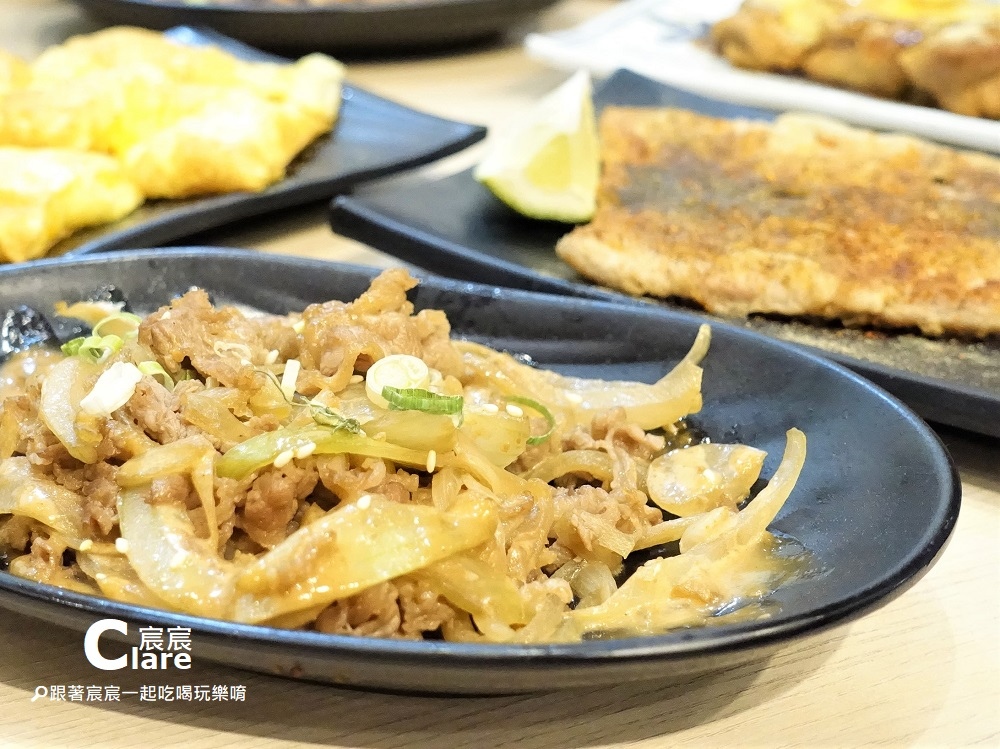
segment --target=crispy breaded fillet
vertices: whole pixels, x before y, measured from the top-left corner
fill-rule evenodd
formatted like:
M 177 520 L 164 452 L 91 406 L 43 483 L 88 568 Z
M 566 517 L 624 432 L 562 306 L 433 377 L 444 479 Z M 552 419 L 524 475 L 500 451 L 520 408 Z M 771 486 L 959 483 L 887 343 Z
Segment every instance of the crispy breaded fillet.
M 736 13 L 714 25 L 710 34 L 717 50 L 735 65 L 756 70 L 803 73 L 811 79 L 884 97 L 915 100 L 923 103 L 932 98 L 940 107 L 963 114 L 1000 119 L 1000 6 L 988 0 L 745 0 Z
M 783 115 L 775 123 L 719 120 L 684 111 L 608 108 L 600 121 L 604 168 L 595 217 L 560 240 L 556 252 L 585 277 L 631 294 L 692 299 L 711 312 L 730 317 L 761 313 L 814 316 L 890 327 L 916 326 L 929 335 L 951 333 L 979 336 L 1000 332 L 1000 159 L 949 149 L 906 136 L 878 134 L 814 116 Z
M 61 149 L 30 149 L 15 147 L 0 147 L 0 261 L 20 262 L 41 256 L 55 243 L 79 228 L 114 221 L 128 214 L 141 204 L 143 198 L 139 190 L 125 174 L 116 160 L 104 155 Z
M 1000 119 L 1000 6 L 997 7 L 997 18 L 989 22 L 980 23 L 972 22 L 951 26 L 900 55 L 900 63 L 916 87 L 933 95 L 943 108 L 962 114 Z
M 801 68 L 809 51 L 821 42 L 828 26 L 833 23 L 846 7 L 846 0 L 745 0 L 735 14 L 716 23 L 711 30 L 711 38 L 719 52 L 736 66 L 758 70 L 793 71 Z

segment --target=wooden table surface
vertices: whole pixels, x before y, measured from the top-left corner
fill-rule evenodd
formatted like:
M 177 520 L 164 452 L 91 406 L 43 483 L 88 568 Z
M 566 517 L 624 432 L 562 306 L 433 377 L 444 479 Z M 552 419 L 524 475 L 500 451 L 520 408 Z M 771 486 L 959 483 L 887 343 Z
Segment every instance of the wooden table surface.
M 372 695 L 266 677 L 196 662 L 188 683 L 245 685 L 246 701 L 146 703 L 133 696 L 118 703 L 32 701 L 36 685 L 132 685 L 95 669 L 83 657 L 82 636 L 12 614 L 0 613 L 0 747 L 273 747 L 323 745 L 381 749 L 471 747 L 709 747 L 1000 746 L 1000 441 L 941 430 L 961 472 L 964 494 L 961 516 L 948 549 L 930 572 L 905 594 L 861 620 L 810 641 L 788 645 L 764 664 L 741 667 L 680 686 L 641 685 L 506 698 L 452 699 Z M 520 49 L 521 28 L 502 44 L 416 59 L 354 62 L 349 66 L 351 81 L 395 100 L 448 117 L 490 125 L 500 123 L 566 77 L 527 59 Z M 387 266 L 391 258 L 328 232 L 321 205 L 216 231 L 198 238 L 200 242 Z M 73 4 L 59 0 L 0 0 L 0 47 L 27 56 L 72 34 L 96 28 Z M 567 0 L 537 19 L 536 28 L 566 28 L 614 4 L 607 0 Z

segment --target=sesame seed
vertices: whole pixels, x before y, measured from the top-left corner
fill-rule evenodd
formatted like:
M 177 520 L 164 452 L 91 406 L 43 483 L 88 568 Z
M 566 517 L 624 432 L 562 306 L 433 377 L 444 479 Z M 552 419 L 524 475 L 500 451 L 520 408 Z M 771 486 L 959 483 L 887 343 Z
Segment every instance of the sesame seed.
M 169 563 L 169 567 L 172 569 L 175 569 L 179 567 L 187 556 L 187 551 L 183 549 L 179 549 L 172 557 Z
M 492 414 L 496 414 L 499 412 L 499 408 L 496 404 L 488 403 L 481 408 L 486 413 Z
M 308 457 L 313 454 L 317 447 L 315 442 L 310 441 L 298 448 L 294 453 L 294 457 L 298 459 L 303 459 Z
M 115 542 L 115 546 L 117 551 L 122 554 L 127 554 L 129 548 L 129 544 L 126 538 L 118 538 Z
M 581 404 L 583 401 L 583 397 L 577 393 L 573 392 L 566 392 L 565 395 L 566 400 L 574 404 Z
M 318 586 L 314 591 L 319 594 L 324 594 L 330 592 L 330 586 L 326 585 L 321 585 L 323 586 Z
M 430 450 L 428 453 L 426 467 L 428 473 L 432 473 L 436 465 L 437 454 L 435 450 Z
M 282 468 L 288 464 L 294 457 L 294 451 L 290 449 L 282 452 L 276 457 L 273 463 L 275 468 Z
M 101 581 L 106 580 L 107 576 L 106 574 L 102 572 L 97 572 L 94 577 L 97 581 Z
M 166 310 L 161 317 L 161 320 L 166 320 L 170 319 L 171 315 L 171 310 Z
M 369 508 L 371 504 L 372 499 L 370 495 L 366 494 L 360 497 L 355 504 L 359 507 L 358 508 L 363 510 Z
M 92 548 L 93 544 L 92 540 L 88 539 L 83 540 L 79 546 L 79 550 L 83 552 L 89 551 Z
M 356 384 L 360 383 L 364 381 L 364 377 L 359 374 L 355 374 L 351 376 L 350 381 L 351 384 Z
M 524 411 L 519 407 L 515 405 L 511 404 L 507 404 L 505 408 L 506 412 L 510 415 L 514 417 L 521 417 L 524 415 Z
M 277 361 L 279 354 L 278 350 L 270 350 L 265 358 L 265 364 L 268 365 L 274 364 Z
M 301 334 L 304 329 L 305 325 L 304 320 L 298 320 L 293 326 L 293 331 L 297 334 Z

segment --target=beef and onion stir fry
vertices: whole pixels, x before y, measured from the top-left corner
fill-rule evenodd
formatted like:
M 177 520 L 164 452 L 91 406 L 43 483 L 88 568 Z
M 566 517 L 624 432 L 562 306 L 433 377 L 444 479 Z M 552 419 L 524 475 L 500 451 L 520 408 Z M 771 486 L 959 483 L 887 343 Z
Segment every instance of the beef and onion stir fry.
M 108 301 L 61 304 L 58 314 L 87 321 L 90 328 L 58 348 L 30 347 L 6 361 L 0 394 L 0 548 L 10 573 L 67 589 L 146 606 L 220 619 L 346 634 L 482 642 L 547 642 L 655 632 L 764 613 L 754 602 L 803 571 L 802 556 L 788 553 L 792 543 L 766 530 L 791 492 L 805 458 L 805 437 L 793 428 L 777 473 L 756 493 L 765 453 L 751 446 L 690 440 L 682 421 L 702 407 L 700 362 L 709 349 L 709 328 L 703 326 L 686 357 L 654 384 L 566 377 L 474 343 L 453 339 L 443 311 L 415 311 L 406 293 L 417 284 L 404 270 L 389 270 L 353 303 L 330 301 L 284 317 L 213 306 L 206 292 L 193 290 L 143 319 Z

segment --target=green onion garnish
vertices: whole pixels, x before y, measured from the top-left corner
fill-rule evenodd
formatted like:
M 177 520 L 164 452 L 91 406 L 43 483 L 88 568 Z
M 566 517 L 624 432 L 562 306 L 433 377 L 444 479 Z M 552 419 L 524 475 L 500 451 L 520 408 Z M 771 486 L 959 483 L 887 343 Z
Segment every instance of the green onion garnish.
M 441 395 L 424 389 L 414 388 L 408 388 L 402 389 L 389 386 L 384 386 L 381 395 L 388 403 L 391 410 L 416 410 L 431 414 L 453 415 L 462 413 L 464 406 L 464 400 L 462 396 Z
M 277 377 L 272 373 L 266 370 L 257 368 L 257 371 L 262 373 L 275 384 L 285 401 L 291 406 L 307 407 L 310 411 L 310 415 L 317 424 L 339 430 L 347 431 L 353 434 L 362 434 L 361 424 L 356 420 L 342 416 L 331 409 L 325 406 L 311 402 L 299 393 L 293 393 L 291 398 L 286 396 Z
M 528 398 L 513 396 L 509 396 L 505 399 L 509 402 L 524 406 L 534 411 L 543 416 L 546 420 L 548 427 L 547 431 L 541 435 L 529 437 L 526 444 L 533 445 L 541 444 L 546 441 L 551 437 L 556 425 L 556 421 L 553 415 L 545 406 L 538 402 Z
M 344 430 L 356 434 L 361 434 L 362 430 L 359 421 L 341 416 L 331 409 L 318 404 L 308 403 L 313 420 L 318 424 L 325 426 L 331 427 L 337 430 Z
M 86 339 L 87 338 L 83 336 L 72 339 L 61 345 L 61 349 L 62 353 L 67 356 L 73 356 L 77 354 L 81 346 Z
M 138 328 L 142 321 L 139 316 L 131 313 L 119 311 L 105 317 L 95 324 L 92 329 L 92 335 L 100 336 L 100 330 L 107 325 L 115 323 L 121 323 L 125 325 L 125 329 L 122 333 L 123 337 L 128 338 L 132 338 L 138 336 Z
M 92 335 L 84 337 L 75 338 L 62 345 L 61 350 L 67 356 L 77 355 L 91 362 L 99 364 L 105 362 L 123 346 L 124 341 L 117 335 L 102 336 Z
M 144 361 L 137 365 L 139 370 L 142 374 L 154 377 L 161 377 L 164 385 L 167 389 L 173 391 L 175 384 L 173 379 L 159 363 L 155 361 Z

